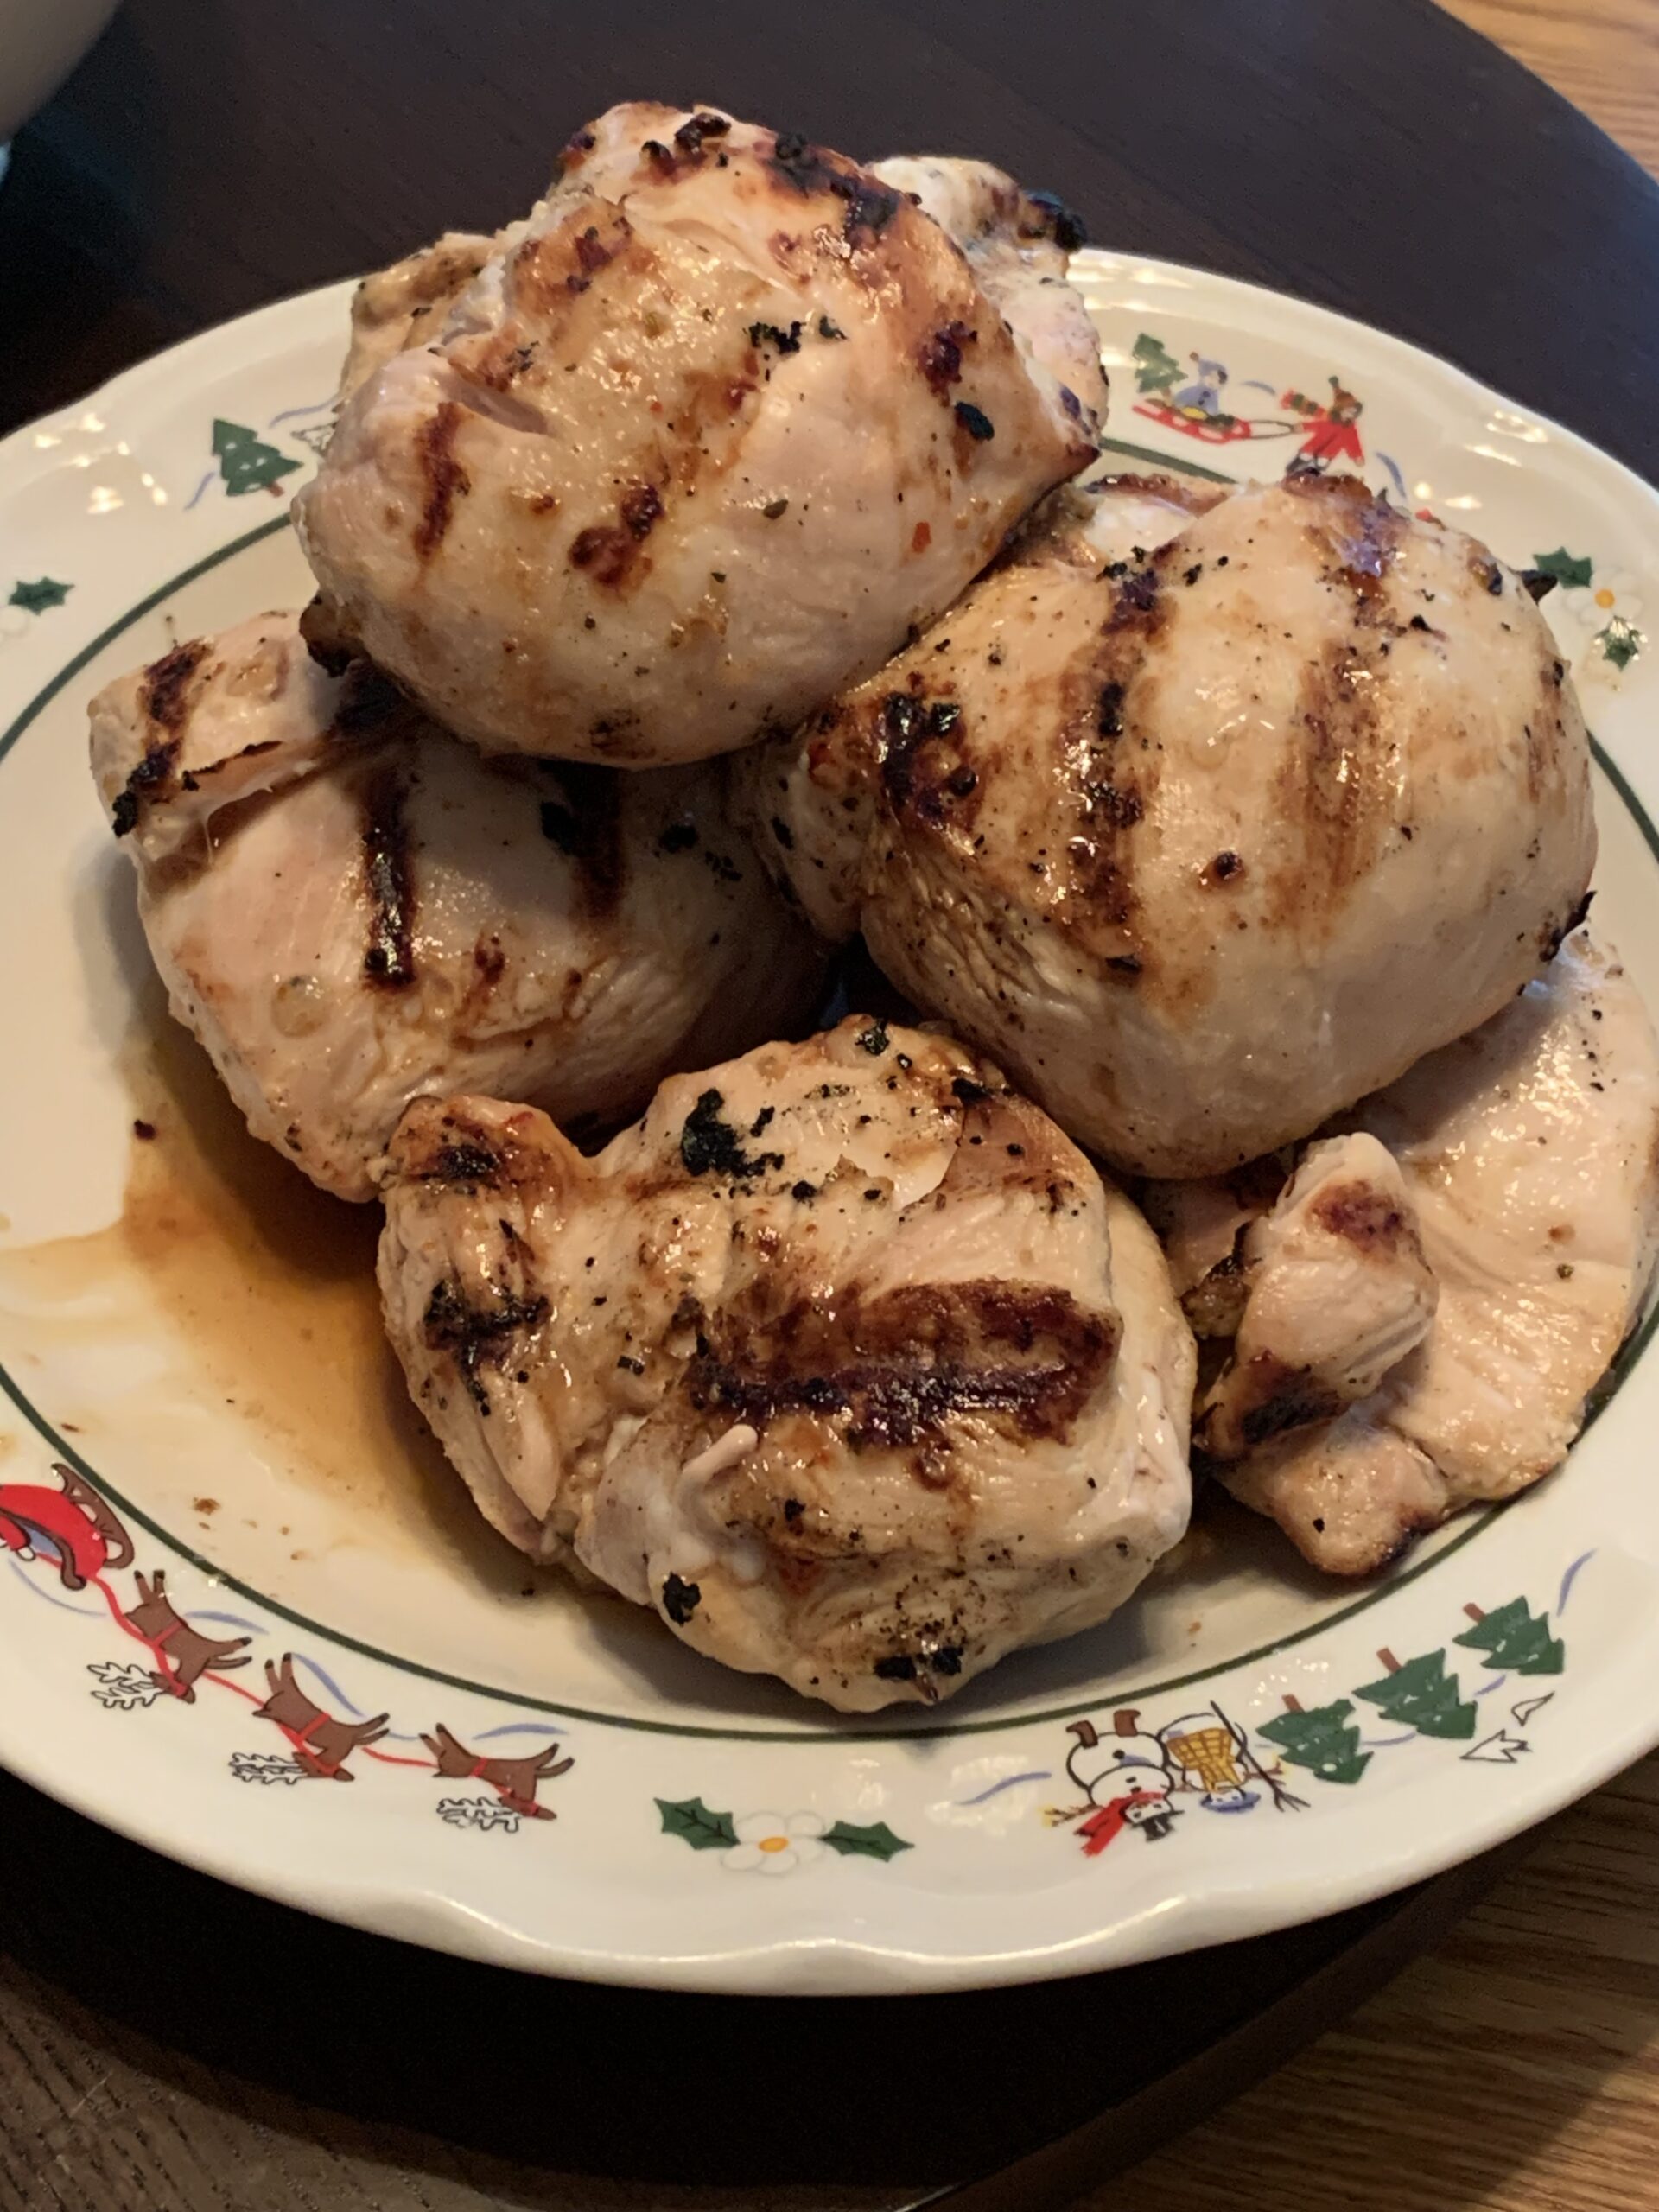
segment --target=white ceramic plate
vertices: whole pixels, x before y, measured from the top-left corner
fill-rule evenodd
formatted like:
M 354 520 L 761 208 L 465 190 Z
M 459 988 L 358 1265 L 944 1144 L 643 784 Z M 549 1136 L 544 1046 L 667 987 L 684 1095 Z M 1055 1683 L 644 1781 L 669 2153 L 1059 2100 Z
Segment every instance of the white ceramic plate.
M 107 678 L 186 637 L 307 594 L 285 508 L 325 435 L 348 296 L 343 286 L 286 302 L 192 341 L 0 447 L 0 913 L 7 1074 L 0 1124 L 0 1758 L 36 1785 L 160 1850 L 306 1908 L 429 1944 L 523 1967 L 667 1987 L 829 1992 L 953 1987 L 1077 1972 L 1264 1930 L 1363 1900 L 1442 1869 L 1552 1812 L 1659 1742 L 1659 1497 L 1648 1459 L 1659 1405 L 1659 1356 L 1627 1351 L 1617 1390 L 1560 1474 L 1508 1510 L 1464 1517 L 1375 1586 L 1319 1585 L 1266 1526 L 1211 1511 L 1176 1564 L 1103 1630 L 1007 1662 L 931 1719 L 844 1721 L 680 1650 L 645 1616 L 538 1576 L 482 1530 L 407 1409 L 372 1312 L 370 1218 L 321 1198 L 246 1137 L 161 1003 L 137 925 L 129 867 L 102 823 L 85 766 L 84 702 Z M 1111 371 L 1116 453 L 1214 473 L 1274 475 L 1299 452 L 1471 528 L 1516 563 L 1559 552 L 1571 582 L 1546 602 L 1601 745 L 1599 919 L 1659 1005 L 1659 850 L 1642 803 L 1659 804 L 1652 741 L 1659 658 L 1642 651 L 1643 595 L 1659 618 L 1656 497 L 1615 462 L 1414 349 L 1305 304 L 1192 270 L 1092 252 L 1077 258 Z M 111 1517 L 99 1535 L 54 1468 L 101 1492 Z

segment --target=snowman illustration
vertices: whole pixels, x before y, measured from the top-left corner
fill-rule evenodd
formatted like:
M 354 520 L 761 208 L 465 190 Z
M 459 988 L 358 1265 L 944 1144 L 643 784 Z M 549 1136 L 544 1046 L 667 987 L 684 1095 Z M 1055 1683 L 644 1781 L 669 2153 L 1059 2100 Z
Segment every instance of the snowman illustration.
M 1141 1729 L 1138 1708 L 1122 1708 L 1113 1713 L 1112 1733 L 1104 1737 L 1087 1718 L 1069 1724 L 1068 1732 L 1076 1739 L 1066 1760 L 1066 1771 L 1085 1798 L 1083 1805 L 1049 1810 L 1044 1816 L 1052 1826 L 1077 1821 L 1085 1856 L 1098 1856 L 1126 1829 L 1137 1830 L 1147 1843 L 1161 1840 L 1171 1833 L 1178 1813 L 1169 1802 L 1172 1781 L 1163 1747 L 1157 1736 Z
M 1305 1802 L 1283 1786 L 1278 1767 L 1267 1768 L 1250 1748 L 1248 1732 L 1215 1704 L 1181 1716 L 1154 1730 L 1142 1726 L 1139 1708 L 1121 1708 L 1113 1713 L 1111 1734 L 1104 1735 L 1087 1719 L 1068 1724 L 1075 1741 L 1065 1760 L 1067 1773 L 1084 1796 L 1084 1804 L 1046 1812 L 1049 1825 L 1077 1824 L 1085 1855 L 1097 1856 L 1128 1827 L 1138 1830 L 1149 1843 L 1166 1837 L 1185 1808 L 1172 1802 L 1178 1796 L 1197 1796 L 1198 1809 L 1222 1815 L 1248 1813 L 1268 1796 L 1277 1811 L 1304 1809 Z

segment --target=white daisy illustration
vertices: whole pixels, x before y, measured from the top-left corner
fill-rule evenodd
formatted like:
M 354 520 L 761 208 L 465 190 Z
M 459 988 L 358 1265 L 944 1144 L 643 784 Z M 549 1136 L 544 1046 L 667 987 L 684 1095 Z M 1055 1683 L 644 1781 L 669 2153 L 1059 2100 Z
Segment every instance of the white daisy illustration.
M 723 1853 L 723 1864 L 728 1870 L 780 1876 L 822 1858 L 824 1847 L 820 1840 L 829 1824 L 816 1812 L 798 1812 L 785 1815 L 772 1812 L 758 1812 L 739 1818 L 733 1823 L 738 1843 Z
M 1588 587 L 1563 590 L 1559 596 L 1563 612 L 1571 614 L 1586 628 L 1598 632 L 1616 619 L 1634 626 L 1641 615 L 1640 579 L 1630 569 L 1610 571 L 1597 569 Z

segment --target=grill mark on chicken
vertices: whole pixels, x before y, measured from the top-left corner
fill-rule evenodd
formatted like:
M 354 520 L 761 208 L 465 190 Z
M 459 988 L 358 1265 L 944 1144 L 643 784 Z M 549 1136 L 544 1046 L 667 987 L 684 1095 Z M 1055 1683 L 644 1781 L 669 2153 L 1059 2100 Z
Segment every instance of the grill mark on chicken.
M 499 1363 L 511 1340 L 521 1332 L 538 1325 L 547 1316 L 550 1308 L 544 1296 L 526 1299 L 501 1289 L 492 1306 L 482 1307 L 470 1304 L 454 1277 L 443 1277 L 435 1282 L 423 1318 L 423 1337 L 428 1349 L 449 1355 L 481 1415 L 489 1416 L 493 1409 L 480 1368 L 484 1363 Z
M 568 556 L 572 567 L 590 572 L 596 582 L 614 589 L 640 580 L 651 564 L 641 554 L 642 544 L 665 511 L 658 488 L 647 481 L 632 486 L 619 500 L 619 521 L 616 524 L 588 526 L 576 534 Z
M 175 737 L 149 747 L 129 776 L 123 790 L 116 796 L 111 807 L 111 825 L 117 838 L 126 836 L 137 825 L 145 805 L 160 795 L 169 782 L 181 740 Z
M 143 706 L 149 719 L 176 737 L 181 735 L 189 711 L 188 692 L 192 678 L 213 649 L 210 639 L 200 639 L 181 643 L 146 669 L 143 680 Z
M 368 938 L 362 967 L 371 986 L 384 990 L 402 990 L 414 984 L 413 925 L 416 906 L 404 808 L 409 786 L 401 769 L 392 763 L 381 763 L 363 787 L 363 867 L 370 908 Z
M 882 787 L 893 814 L 899 818 L 940 828 L 948 821 L 958 828 L 965 826 L 977 809 L 978 775 L 963 754 L 962 706 L 952 697 L 928 699 L 918 690 L 888 694 L 880 702 L 876 747 Z
M 454 451 L 454 442 L 464 411 L 456 401 L 442 401 L 417 433 L 417 454 L 427 486 L 421 518 L 414 531 L 413 544 L 417 557 L 423 564 L 437 549 L 449 526 L 455 500 L 471 491 L 470 478 Z
M 846 242 L 855 249 L 872 244 L 889 226 L 906 202 L 904 196 L 883 185 L 844 159 L 814 145 L 798 134 L 778 135 L 764 167 L 803 199 L 830 194 L 843 204 L 842 231 Z
M 1332 644 L 1320 658 L 1309 660 L 1301 680 L 1300 724 L 1303 741 L 1288 748 L 1278 779 L 1284 819 L 1303 827 L 1294 856 L 1268 875 L 1266 894 L 1268 923 L 1323 934 L 1354 887 L 1376 863 L 1394 832 L 1394 807 L 1386 745 L 1378 720 L 1374 672 L 1352 637 Z
M 166 734 L 149 744 L 111 804 L 111 826 L 118 839 L 132 832 L 148 804 L 168 792 L 191 708 L 190 689 L 195 674 L 212 650 L 211 640 L 203 639 L 181 643 L 144 671 L 140 702 L 148 721 Z
M 1344 1401 L 1337 1392 L 1314 1385 L 1307 1369 L 1288 1367 L 1269 1352 L 1262 1352 L 1242 1370 L 1249 1402 L 1241 1409 L 1235 1404 L 1235 1414 L 1246 1448 L 1253 1448 L 1288 1431 L 1335 1417 L 1344 1410 Z M 1207 1449 L 1211 1444 L 1206 1415 L 1195 1432 L 1195 1439 Z
M 758 1427 L 787 1412 L 847 1418 L 845 1440 L 854 1448 L 906 1446 L 941 1433 L 952 1416 L 968 1412 L 999 1415 L 1022 1436 L 1064 1440 L 1116 1357 L 1120 1331 L 1115 1314 L 1088 1313 L 1065 1291 L 987 1281 L 906 1286 L 867 1300 L 855 1290 L 833 1307 L 803 1300 L 768 1323 L 728 1316 L 715 1339 L 702 1338 L 687 1377 L 693 1403 L 700 1411 L 719 1406 Z
M 702 1092 L 683 1127 L 679 1146 L 682 1166 L 694 1178 L 709 1173 L 734 1180 L 746 1180 L 784 1165 L 784 1155 L 775 1151 L 750 1154 L 744 1152 L 736 1129 L 721 1117 L 724 1098 L 719 1089 L 710 1088 Z
M 496 1154 L 482 1143 L 461 1139 L 439 1144 L 429 1161 L 413 1171 L 413 1180 L 453 1183 L 471 1187 L 494 1183 L 502 1165 Z
M 1110 607 L 1095 645 L 1062 672 L 1059 757 L 1067 764 L 1074 829 L 1064 845 L 1065 861 L 1052 876 L 1053 917 L 1100 952 L 1110 974 L 1127 985 L 1135 985 L 1149 967 L 1148 950 L 1134 925 L 1139 902 L 1135 891 L 1132 834 L 1144 818 L 1158 783 L 1157 753 L 1135 738 L 1134 699 L 1136 681 L 1168 618 L 1163 594 L 1163 554 L 1141 562 L 1114 562 L 1103 574 L 1113 593 Z
M 416 1100 L 408 1109 L 393 1141 L 398 1174 L 414 1182 L 448 1180 L 457 1162 L 490 1160 L 487 1180 L 501 1188 L 544 1178 L 545 1160 L 518 1142 L 512 1122 L 484 1127 L 472 1116 L 441 1108 L 435 1099 Z
M 731 129 L 730 118 L 714 111 L 696 111 L 674 132 L 674 144 L 688 157 L 701 156 L 706 139 L 726 136 Z
M 579 866 L 583 908 L 595 919 L 613 913 L 621 900 L 626 873 L 617 771 L 588 765 L 560 763 L 557 772 L 563 799 L 543 799 L 540 807 L 540 825 L 544 836 Z
M 588 291 L 596 277 L 626 256 L 627 270 L 639 275 L 654 264 L 655 257 L 639 245 L 626 213 L 611 202 L 595 200 L 584 202 L 562 224 L 519 245 L 511 257 L 510 281 L 514 298 L 543 327 L 546 339 L 556 339 L 564 331 L 574 300 Z

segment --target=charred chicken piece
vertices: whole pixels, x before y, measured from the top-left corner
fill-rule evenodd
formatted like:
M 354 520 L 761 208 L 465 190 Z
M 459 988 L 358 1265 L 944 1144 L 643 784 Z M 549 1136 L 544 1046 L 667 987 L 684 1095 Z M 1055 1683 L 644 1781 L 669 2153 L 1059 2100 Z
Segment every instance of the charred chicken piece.
M 1336 1418 L 1278 1438 L 1249 1436 L 1247 1416 L 1228 1431 L 1226 1401 L 1200 1423 L 1209 1449 L 1253 1446 L 1215 1468 L 1234 1496 L 1278 1522 L 1313 1564 L 1338 1574 L 1370 1573 L 1465 1503 L 1507 1498 L 1557 1467 L 1583 1423 L 1586 1405 L 1643 1309 L 1659 1238 L 1659 1049 L 1636 988 L 1616 957 L 1583 929 L 1570 937 L 1548 969 L 1482 1029 L 1432 1055 L 1345 1118 L 1354 1133 L 1335 1143 L 1385 1146 L 1401 1176 L 1400 1220 L 1390 1252 L 1357 1255 L 1331 1287 L 1332 1310 L 1379 1373 L 1376 1388 Z M 1249 1255 L 1281 1243 L 1279 1225 L 1297 1218 L 1297 1188 L 1332 1152 L 1318 1145 L 1280 1206 L 1242 1233 L 1244 1348 L 1255 1305 Z M 1432 1320 L 1409 1349 L 1428 1291 L 1411 1294 L 1418 1262 L 1403 1225 L 1412 1216 L 1435 1295 Z M 1213 1189 L 1192 1205 L 1176 1191 L 1150 1201 L 1161 1217 L 1220 1217 Z M 1202 1306 L 1214 1270 L 1187 1294 Z M 1312 1301 L 1302 1301 L 1304 1321 L 1318 1334 Z
M 438 1086 L 489 1084 L 541 1102 L 568 1123 L 613 1121 L 638 1106 L 667 1071 L 789 1029 L 809 1011 L 823 957 L 780 901 L 727 814 L 717 771 L 689 767 L 639 778 L 529 761 L 489 764 L 423 718 L 364 662 L 329 677 L 309 655 L 292 614 L 273 614 L 187 645 L 101 692 L 91 709 L 93 772 L 113 828 L 137 863 L 141 917 L 175 1014 L 202 1042 L 255 1135 L 276 1147 L 321 1186 L 350 1199 L 372 1196 L 375 1165 L 410 1098 Z
M 769 1045 L 722 1067 L 665 1083 L 643 1121 L 586 1160 L 538 1113 L 478 1097 L 416 1101 L 394 1140 L 379 1273 L 389 1329 L 416 1399 L 492 1522 L 539 1558 L 575 1558 L 699 1651 L 852 1712 L 946 1697 L 1014 1646 L 1064 1635 L 1103 1619 L 1185 1529 L 1192 1348 L 1153 1235 L 1134 1208 L 995 1069 L 941 1038 L 859 1017 L 799 1046 Z
M 320 472 L 295 502 L 300 537 L 336 622 L 438 719 L 482 747 L 639 766 L 696 759 L 740 747 L 873 670 L 958 594 L 1037 499 L 1091 461 L 1103 395 L 1096 352 L 1077 345 L 1080 314 L 1033 276 L 1059 255 L 1033 202 L 1011 195 L 1018 278 L 1001 286 L 906 193 L 837 153 L 709 111 L 640 104 L 613 108 L 567 148 L 561 178 L 530 218 L 505 229 L 442 323 L 365 375 L 346 404 Z M 394 332 L 415 280 L 385 281 L 391 297 L 362 359 Z M 1041 304 L 1041 328 L 1017 335 L 1021 302 Z
M 1089 539 L 1110 543 L 1116 502 L 1141 525 L 1180 519 L 1178 495 L 1136 483 L 1096 494 L 1090 523 L 1070 492 L 929 632 L 871 679 L 736 766 L 755 830 L 772 863 L 826 935 L 862 931 L 876 961 L 906 995 L 994 1055 L 1072 1135 L 1122 1168 L 1165 1178 L 1222 1173 L 1299 1137 L 1496 1013 L 1548 960 L 1580 912 L 1596 849 L 1586 728 L 1551 635 L 1521 579 L 1462 533 L 1400 512 L 1351 478 L 1296 478 L 1212 499 L 1165 540 L 1100 559 Z

